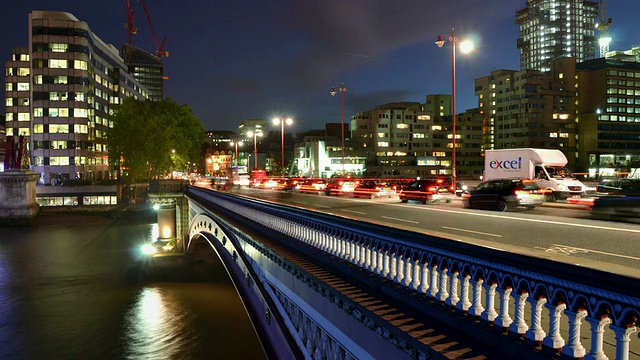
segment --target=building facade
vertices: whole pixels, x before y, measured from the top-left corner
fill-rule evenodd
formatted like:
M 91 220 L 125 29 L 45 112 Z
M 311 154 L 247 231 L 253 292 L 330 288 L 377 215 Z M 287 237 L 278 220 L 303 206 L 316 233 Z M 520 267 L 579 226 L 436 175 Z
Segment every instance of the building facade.
M 28 15 L 29 29 L 29 46 L 25 48 L 15 48 L 11 59 L 5 63 L 6 135 L 11 136 L 26 135 L 33 170 L 41 176 L 37 184 L 60 184 L 67 180 L 80 179 L 95 181 L 112 178 L 114 172 L 109 168 L 106 134 L 112 125 L 109 119 L 113 107 L 121 103 L 124 98 L 133 97 L 143 100 L 148 98 L 148 91 L 127 71 L 127 67 L 115 47 L 106 44 L 90 30 L 89 25 L 66 12 L 35 11 Z
M 527 0 L 526 7 L 516 12 L 516 22 L 519 26 L 520 35 L 517 41 L 517 47 L 520 52 L 520 69 L 525 70 L 529 69 L 545 71 L 549 71 L 551 62 L 556 59 L 564 57 L 572 57 L 578 62 L 594 59 L 598 48 L 598 43 L 595 32 L 596 24 L 599 13 L 599 5 L 597 1 L 579 0 Z
M 162 101 L 164 98 L 164 77 L 163 64 L 161 58 L 144 50 L 138 48 L 126 43 L 122 43 L 122 57 L 128 69 L 128 71 L 148 92 L 148 99 L 152 101 Z
M 629 172 L 640 167 L 640 63 L 601 58 L 577 64 L 578 94 L 578 124 L 579 154 L 578 169 L 588 172 L 592 176 L 599 174 L 612 174 Z
M 577 163 L 576 94 L 575 58 L 561 58 L 549 63 L 550 71 L 526 70 L 517 71 L 511 70 L 495 70 L 489 76 L 475 79 L 476 94 L 478 98 L 478 107 L 483 115 L 483 150 L 496 149 L 529 147 L 559 149 L 567 156 L 570 168 L 574 168 Z

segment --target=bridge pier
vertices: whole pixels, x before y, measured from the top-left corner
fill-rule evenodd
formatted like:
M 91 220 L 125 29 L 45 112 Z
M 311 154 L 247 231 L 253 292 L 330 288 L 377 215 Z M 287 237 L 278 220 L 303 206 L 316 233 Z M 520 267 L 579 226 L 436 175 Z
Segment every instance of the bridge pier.
M 158 237 L 154 244 L 159 252 L 185 253 L 184 241 L 189 228 L 189 212 L 188 201 L 184 195 L 183 191 L 188 185 L 188 181 L 171 179 L 164 180 L 155 180 L 150 182 L 148 197 L 157 213 L 158 231 Z
M 30 170 L 18 169 L 10 169 L 0 173 L 0 226 L 30 226 L 35 220 L 40 211 L 40 207 L 36 200 L 36 182 L 38 175 L 34 172 Z

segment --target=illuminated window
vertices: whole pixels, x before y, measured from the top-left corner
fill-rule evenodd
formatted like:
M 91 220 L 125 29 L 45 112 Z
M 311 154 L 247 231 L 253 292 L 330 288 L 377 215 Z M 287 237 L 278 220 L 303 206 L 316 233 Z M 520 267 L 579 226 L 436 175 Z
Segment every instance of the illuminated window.
M 409 128 L 409 124 L 407 124 L 401 123 L 403 124 L 398 124 L 397 123 L 396 128 L 401 129 L 407 129 Z
M 49 127 L 49 133 L 68 133 L 69 131 L 69 125 L 67 124 L 50 124 Z
M 428 115 L 418 115 L 417 118 L 420 121 L 430 120 L 430 116 Z
M 68 77 L 66 76 L 54 76 L 54 84 L 67 84 L 68 82 Z
M 30 121 L 30 114 L 28 113 L 18 113 L 18 121 Z
M 88 69 L 87 62 L 83 60 L 74 60 L 74 69 L 82 70 L 86 70 Z
M 29 91 L 29 83 L 18 83 L 17 86 L 17 90 L 20 91 Z
M 442 130 L 442 126 L 438 125 L 434 125 L 430 128 L 434 131 Z
M 68 60 L 56 59 L 49 59 L 49 68 L 68 68 Z
M 50 157 L 50 165 L 54 165 L 63 166 L 69 165 L 69 157 Z
M 33 78 L 33 83 L 36 84 L 43 84 L 43 76 L 41 75 L 34 75 Z
M 19 68 L 18 71 L 18 76 L 28 76 L 30 73 L 30 69 L 28 68 Z
M 380 138 L 384 138 L 388 137 L 388 134 L 383 132 L 379 132 L 378 134 L 377 132 L 377 137 Z
M 73 116 L 75 117 L 86 118 L 88 117 L 88 109 L 78 108 L 74 108 L 74 112 Z
M 6 98 L 5 101 L 5 106 L 13 106 L 13 98 Z
M 30 128 L 19 128 L 18 131 L 18 135 L 29 136 L 30 136 Z M 8 133 L 7 134 L 8 136 Z
M 389 147 L 389 142 L 378 142 L 377 145 L 379 147 L 384 147 L 382 148 Z
M 49 50 L 52 52 L 67 52 L 69 47 L 69 44 L 63 43 L 50 43 L 49 46 Z
M 44 131 L 44 125 L 42 124 L 34 124 L 33 127 L 33 132 L 36 133 L 43 133 Z
M 74 133 L 79 134 L 87 134 L 88 132 L 88 127 L 87 125 L 79 124 L 75 124 L 74 127 Z
M 44 108 L 34 108 L 33 115 L 35 117 L 40 117 L 44 116 L 43 109 Z

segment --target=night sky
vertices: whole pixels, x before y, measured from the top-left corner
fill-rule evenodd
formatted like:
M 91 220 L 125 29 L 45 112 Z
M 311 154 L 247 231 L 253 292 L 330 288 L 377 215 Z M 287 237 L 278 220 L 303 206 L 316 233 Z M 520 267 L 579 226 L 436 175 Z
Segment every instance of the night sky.
M 426 94 L 451 93 L 451 50 L 449 42 L 440 50 L 434 43 L 439 33 L 450 35 L 453 26 L 459 39 L 472 39 L 476 47 L 472 54 L 456 53 L 458 113 L 477 106 L 473 79 L 484 76 L 497 69 L 520 69 L 516 41 L 519 35 L 514 12 L 525 7 L 526 0 L 463 0 L 447 1 L 401 0 L 283 0 L 197 1 L 145 0 L 159 42 L 167 36 L 166 48 L 171 56 L 164 59 L 165 74 L 171 78 L 165 82 L 165 95 L 191 108 L 207 130 L 236 130 L 240 121 L 250 118 L 270 119 L 276 116 L 294 117 L 293 132 L 324 128 L 326 122 L 340 122 L 341 104 L 340 93 L 333 98 L 328 91 L 344 82 L 348 90 L 345 96 L 345 119 L 358 112 L 369 110 L 378 105 L 396 101 L 424 102 Z M 125 1 L 23 0 L 4 7 L 0 24 L 0 59 L 9 61 L 12 47 L 28 46 L 28 12 L 35 10 L 65 11 L 86 22 L 97 36 L 119 49 L 128 39 Z M 608 0 L 607 17 L 613 18 L 611 50 L 625 50 L 640 43 L 640 26 L 636 18 L 640 11 L 640 1 Z M 153 53 L 155 46 L 141 3 L 130 0 L 135 10 L 138 34 L 134 36 L 133 45 Z

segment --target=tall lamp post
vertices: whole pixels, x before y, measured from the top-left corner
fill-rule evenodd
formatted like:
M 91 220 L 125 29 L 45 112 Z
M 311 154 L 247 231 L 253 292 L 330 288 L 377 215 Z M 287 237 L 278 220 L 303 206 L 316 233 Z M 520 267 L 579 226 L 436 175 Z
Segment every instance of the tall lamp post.
M 455 30 L 452 28 L 452 32 L 449 41 L 451 42 L 452 54 L 452 186 L 454 194 L 455 192 L 457 184 L 456 155 L 457 150 L 456 147 L 456 63 L 455 50 L 458 39 L 455 34 Z M 470 52 L 474 45 L 469 41 L 467 40 L 462 42 L 461 49 L 464 53 Z M 445 41 L 440 33 L 435 44 L 440 48 L 444 47 Z
M 286 176 L 285 175 L 285 166 L 284 133 L 284 128 L 286 122 L 286 125 L 291 125 L 294 121 L 290 118 L 283 119 L 279 118 L 274 118 L 273 121 L 274 125 L 281 125 L 281 157 L 282 177 Z
M 238 146 L 242 146 L 243 144 L 243 142 L 241 141 L 237 141 L 235 142 L 231 142 L 230 145 L 235 147 L 235 164 L 237 167 L 238 163 Z
M 262 137 L 264 133 L 255 131 L 251 131 L 246 134 L 250 137 L 253 137 L 254 149 L 254 166 L 253 170 L 257 170 L 257 163 L 258 165 L 257 156 L 257 136 Z
M 343 82 L 338 89 L 341 93 L 341 137 L 342 157 L 341 162 L 342 166 L 342 170 L 343 176 L 345 171 L 345 164 L 344 160 L 345 156 L 345 145 L 344 122 L 344 96 L 347 89 L 345 87 Z M 333 96 L 335 96 L 337 92 L 334 86 L 329 93 Z

